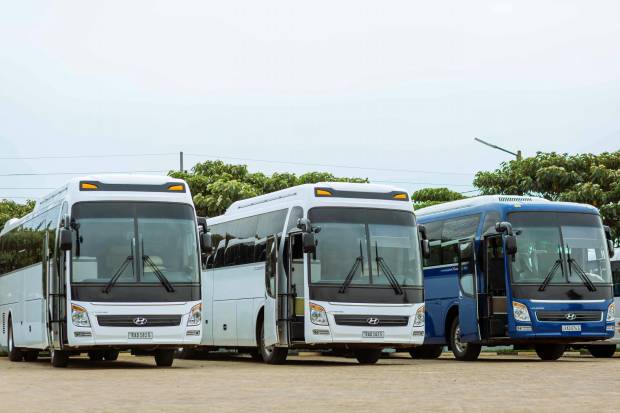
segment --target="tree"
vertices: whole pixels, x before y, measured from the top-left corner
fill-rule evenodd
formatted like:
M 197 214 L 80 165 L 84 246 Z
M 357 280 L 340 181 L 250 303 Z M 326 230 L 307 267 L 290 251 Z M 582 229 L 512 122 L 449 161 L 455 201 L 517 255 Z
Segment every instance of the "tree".
M 219 161 L 208 161 L 196 164 L 189 173 L 185 172 L 170 171 L 169 176 L 184 179 L 188 184 L 192 193 L 196 209 L 199 215 L 210 216 L 222 215 L 233 202 L 240 200 L 306 183 L 327 182 L 369 182 L 363 178 L 347 178 L 337 177 L 329 173 L 317 172 L 306 173 L 300 176 L 290 173 L 275 173 L 269 176 L 259 172 L 250 173 L 246 165 L 236 165 L 228 164 Z
M 7 199 L 0 201 L 0 228 L 3 228 L 6 222 L 12 218 L 20 218 L 33 210 L 35 205 L 35 201 L 29 200 L 24 204 L 19 204 L 13 201 Z
M 506 162 L 493 172 L 477 172 L 473 184 L 484 194 L 506 194 L 540 196 L 550 200 L 586 203 L 599 208 L 605 224 L 611 227 L 618 243 L 620 240 L 620 151 L 599 154 L 587 154 L 574 155 L 538 152 L 536 156 L 517 161 Z
M 423 188 L 413 193 L 412 198 L 415 209 L 420 209 L 428 206 L 466 198 L 462 194 L 452 191 L 447 188 Z

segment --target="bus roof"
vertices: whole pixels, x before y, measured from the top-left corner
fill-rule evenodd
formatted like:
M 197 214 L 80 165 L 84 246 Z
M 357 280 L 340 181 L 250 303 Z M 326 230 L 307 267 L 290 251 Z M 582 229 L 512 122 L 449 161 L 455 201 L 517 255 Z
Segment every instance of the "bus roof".
M 183 180 L 162 175 L 105 174 L 100 174 L 72 178 L 60 187 L 37 200 L 33 211 L 18 219 L 14 218 L 6 222 L 0 234 L 4 234 L 34 216 L 53 207 L 66 200 L 71 204 L 82 201 L 125 201 L 138 200 L 188 203 L 193 205 L 189 187 Z M 177 185 L 182 186 L 171 189 Z
M 500 209 L 544 210 L 547 211 L 553 210 L 560 211 L 593 213 L 598 214 L 598 210 L 591 205 L 567 202 L 555 202 L 540 197 L 536 197 L 512 195 L 488 195 L 468 198 L 436 205 L 420 209 L 416 211 L 416 215 L 421 217 L 444 213 L 456 212 L 460 210 L 489 209 L 493 207 Z
M 226 216 L 237 215 L 255 214 L 296 204 L 304 206 L 315 203 L 328 204 L 351 204 L 355 203 L 378 206 L 383 205 L 387 206 L 389 202 L 396 200 L 405 201 L 392 204 L 411 210 L 412 206 L 408 193 L 404 190 L 393 186 L 364 183 L 332 182 L 319 182 L 319 183 L 299 185 L 259 196 L 234 202 L 226 211 L 224 215 L 210 219 L 220 218 L 224 221 Z M 316 191 L 326 191 L 320 193 Z

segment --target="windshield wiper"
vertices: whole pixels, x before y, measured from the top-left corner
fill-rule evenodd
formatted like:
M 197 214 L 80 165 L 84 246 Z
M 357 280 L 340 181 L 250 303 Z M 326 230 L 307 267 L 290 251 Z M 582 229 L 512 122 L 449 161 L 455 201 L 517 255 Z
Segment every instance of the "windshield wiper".
M 378 272 L 379 274 L 379 270 L 383 271 L 391 285 L 397 295 L 403 295 L 403 290 L 400 284 L 391 270 L 385 261 L 383 257 L 379 256 L 378 249 L 378 244 L 376 241 L 375 245 L 376 253 L 376 259 Z
M 148 264 L 153 270 L 156 276 L 168 292 L 174 292 L 175 290 L 172 285 L 159 268 L 152 260 L 148 255 L 143 255 L 143 265 Z
M 363 255 L 362 244 L 360 240 L 360 255 L 356 259 L 339 290 L 339 293 L 345 293 L 346 289 L 350 284 L 357 271 L 361 265 L 362 274 L 364 270 L 363 267 Z
M 589 277 L 577 262 L 576 260 L 571 257 L 570 250 L 569 246 L 567 244 L 567 260 L 569 264 L 569 275 L 572 275 L 571 269 L 573 265 L 577 274 L 582 280 L 584 284 L 588 289 L 588 290 L 592 292 L 597 290 L 595 285 L 592 282 Z
M 542 292 L 546 289 L 558 268 L 562 266 L 562 258 L 560 250 L 561 246 L 558 250 L 558 252 L 559 258 L 557 259 L 542 283 L 539 287 L 538 290 Z
M 128 256 L 121 264 L 113 276 L 106 285 L 103 289 L 102 292 L 108 294 L 111 289 L 113 285 L 117 282 L 120 277 L 124 272 L 126 268 L 129 263 L 133 262 L 133 256 Z M 133 271 L 133 267 L 132 265 L 132 269 Z

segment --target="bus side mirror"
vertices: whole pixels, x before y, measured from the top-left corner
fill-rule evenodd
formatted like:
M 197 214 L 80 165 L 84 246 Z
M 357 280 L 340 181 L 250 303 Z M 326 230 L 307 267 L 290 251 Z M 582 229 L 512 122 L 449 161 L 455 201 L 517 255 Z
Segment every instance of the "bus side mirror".
M 60 231 L 59 235 L 60 241 L 60 249 L 63 251 L 67 251 L 71 250 L 72 246 L 72 237 L 71 230 L 65 228 L 61 228 Z
M 206 254 L 210 254 L 213 252 L 212 237 L 211 233 L 207 232 L 201 232 L 200 235 L 200 239 L 201 251 Z
M 604 226 L 604 232 L 607 240 L 607 244 L 609 256 L 611 258 L 613 258 L 615 254 L 614 246 L 611 232 L 611 228 L 608 226 Z
M 511 255 L 515 255 L 517 252 L 517 241 L 515 236 L 513 235 L 507 235 L 505 238 L 505 246 L 506 254 Z
M 423 239 L 420 241 L 421 245 L 422 255 L 424 259 L 429 259 L 431 255 L 430 248 L 430 244 L 428 240 L 427 239 Z
M 504 233 L 508 235 L 513 235 L 513 231 L 512 226 L 509 222 L 497 222 L 495 228 L 497 233 Z
M 304 232 L 302 235 L 302 240 L 303 252 L 306 253 L 315 253 L 316 251 L 316 246 L 315 237 L 313 232 Z

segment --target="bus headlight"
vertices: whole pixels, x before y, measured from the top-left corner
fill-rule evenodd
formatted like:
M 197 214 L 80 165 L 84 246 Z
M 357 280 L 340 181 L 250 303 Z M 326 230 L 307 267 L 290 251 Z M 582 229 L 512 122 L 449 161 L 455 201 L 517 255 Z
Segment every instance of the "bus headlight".
M 527 306 L 519 302 L 513 301 L 512 305 L 513 307 L 513 314 L 516 321 L 523 322 L 531 322 Z
M 190 312 L 189 318 L 188 319 L 187 326 L 197 326 L 201 325 L 201 324 L 202 317 L 201 316 L 202 304 L 198 304 L 194 306 L 193 306 Z
M 317 305 L 313 303 L 309 303 L 310 311 L 310 319 L 313 324 L 326 326 L 329 325 L 325 309 L 321 306 Z
M 73 325 L 77 327 L 91 327 L 87 311 L 86 309 L 78 305 L 72 304 L 71 306 L 72 314 L 71 316 Z
M 423 327 L 425 324 L 425 307 L 423 304 L 422 306 L 418 308 L 415 315 L 413 325 L 415 327 Z
M 614 322 L 615 320 L 615 304 L 613 303 L 609 305 L 607 313 L 606 321 L 609 322 Z

